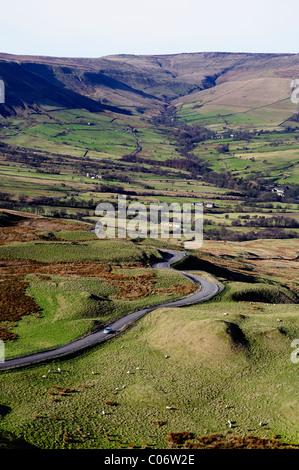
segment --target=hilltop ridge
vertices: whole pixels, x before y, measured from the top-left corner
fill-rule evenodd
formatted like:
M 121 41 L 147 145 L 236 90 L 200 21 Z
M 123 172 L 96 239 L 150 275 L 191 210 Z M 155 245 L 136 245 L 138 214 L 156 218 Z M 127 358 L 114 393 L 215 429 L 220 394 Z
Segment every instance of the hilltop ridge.
M 174 100 L 195 95 L 195 93 L 239 80 L 244 82 L 263 78 L 276 79 L 279 84 L 286 80 L 290 80 L 299 75 L 299 54 L 267 54 L 216 52 L 198 52 L 167 55 L 118 55 L 95 58 L 65 58 L 38 56 L 23 56 L 0 53 L 0 77 L 6 82 L 6 104 L 0 106 L 0 113 L 4 116 L 36 111 L 40 112 L 48 106 L 82 108 L 94 112 L 110 111 L 123 114 L 139 114 L 154 115 L 159 113 Z

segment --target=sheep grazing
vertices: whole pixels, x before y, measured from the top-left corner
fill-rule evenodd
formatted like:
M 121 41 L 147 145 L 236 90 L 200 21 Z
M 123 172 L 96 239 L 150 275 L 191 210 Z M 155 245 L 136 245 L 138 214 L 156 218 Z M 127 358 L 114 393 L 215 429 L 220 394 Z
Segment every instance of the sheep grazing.
M 169 355 L 165 355 L 165 358 L 169 358 L 170 356 Z
M 61 372 L 61 369 L 59 367 L 57 368 L 58 372 Z
M 263 422 L 261 422 L 260 421 L 259 426 L 263 426 Z
M 119 389 L 119 387 L 117 387 L 116 386 L 115 391 L 118 391 Z
M 166 409 L 170 410 L 174 408 L 171 406 L 166 406 Z
M 105 411 L 103 409 L 102 414 L 103 415 L 105 415 Z
M 140 367 L 136 367 L 136 370 L 140 370 Z
M 232 423 L 229 419 L 228 421 L 229 427 L 232 428 Z
M 42 378 L 46 378 L 46 375 L 42 375 Z
M 127 385 L 123 385 L 122 388 L 124 389 L 126 386 Z

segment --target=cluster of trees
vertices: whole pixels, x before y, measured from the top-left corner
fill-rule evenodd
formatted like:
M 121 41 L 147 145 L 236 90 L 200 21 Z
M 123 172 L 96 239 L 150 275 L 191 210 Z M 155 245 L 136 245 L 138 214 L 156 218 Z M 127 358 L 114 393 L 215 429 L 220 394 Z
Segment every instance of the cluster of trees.
M 176 108 L 173 106 L 169 106 L 158 115 L 153 117 L 152 119 L 152 123 L 157 126 L 162 125 L 167 127 L 171 127 L 175 125 L 177 120 L 176 117 Z
M 77 208 L 90 209 L 94 210 L 95 206 L 100 201 L 96 201 L 92 198 L 87 200 L 81 199 L 77 199 L 73 196 L 69 198 L 61 198 L 61 199 L 43 196 L 38 197 L 34 198 L 29 202 L 27 200 L 27 205 L 34 207 L 35 206 L 55 206 L 71 208 Z M 60 213 L 61 211 L 59 208 L 58 210 Z
M 135 155 L 124 155 L 120 160 L 131 163 L 130 170 L 138 172 L 152 172 L 163 175 L 168 175 L 164 168 L 177 169 L 189 173 L 189 176 L 181 175 L 185 178 L 188 177 L 194 179 L 202 179 L 206 182 L 221 188 L 230 189 L 231 195 L 246 196 L 249 203 L 251 198 L 261 202 L 275 202 L 283 200 L 280 196 L 270 191 L 268 187 L 268 182 L 263 180 L 258 180 L 252 181 L 241 177 L 237 177 L 228 171 L 219 172 L 213 171 L 209 168 L 207 162 L 203 160 L 191 153 L 181 158 L 173 159 L 168 159 L 164 161 L 154 161 L 148 158 L 142 157 Z M 283 199 L 287 203 L 299 202 L 299 184 L 289 183 L 287 187 L 287 192 Z M 144 165 L 151 166 L 147 169 Z
M 181 126 L 174 131 L 174 136 L 179 147 L 176 149 L 181 155 L 186 156 L 194 149 L 195 145 L 206 140 L 210 139 L 214 137 L 215 133 L 208 129 L 203 126 L 197 125 L 185 125 Z
M 10 201 L 12 197 L 13 196 L 9 193 L 5 192 L 0 192 L 0 201 L 4 202 L 5 201 Z
M 207 162 L 192 153 L 192 151 L 197 144 L 211 138 L 215 137 L 215 133 L 209 129 L 199 125 L 184 125 L 174 130 L 173 133 L 178 145 L 176 149 L 181 155 L 185 161 L 190 161 L 189 165 L 185 165 L 185 170 L 190 172 L 192 178 L 196 178 L 201 177 L 207 182 L 219 187 L 226 188 L 231 190 L 244 192 L 249 198 L 257 198 L 264 191 L 263 184 L 259 184 L 257 181 L 253 182 L 242 178 L 237 178 L 229 172 L 220 172 L 212 171 L 208 166 Z M 224 153 L 229 151 L 229 144 L 224 144 L 219 146 L 218 151 Z M 172 161 L 168 164 L 175 168 L 176 163 L 170 163 L 176 160 L 170 160 Z M 272 192 L 270 195 L 270 200 L 276 200 Z
M 265 227 L 294 228 L 299 228 L 299 223 L 296 219 L 288 217 L 277 216 L 269 217 L 259 216 L 249 220 L 246 220 L 242 223 L 240 219 L 233 220 L 231 223 L 231 226 L 259 227 Z
M 213 240 L 230 241 L 235 241 L 239 242 L 244 241 L 248 241 L 258 239 L 282 239 L 299 238 L 299 234 L 294 231 L 286 231 L 280 228 L 269 228 L 264 230 L 256 231 L 258 232 L 252 231 L 246 233 L 233 231 L 228 229 L 225 227 L 220 228 L 217 227 L 213 228 L 204 230 L 204 234 L 205 238 Z
M 144 164 L 153 166 L 158 167 L 163 167 L 168 168 L 177 169 L 182 171 L 195 172 L 201 173 L 204 166 L 207 164 L 196 157 L 196 160 L 187 158 L 167 159 L 163 161 L 153 161 L 152 159 L 141 157 L 134 155 L 124 155 L 121 160 L 132 163 Z M 152 172 L 152 168 L 148 171 Z
M 207 182 L 220 187 L 243 192 L 247 197 L 262 201 L 280 201 L 281 197 L 273 193 L 267 188 L 268 182 L 262 180 L 262 172 L 259 173 L 254 180 L 250 181 L 235 177 L 229 172 L 223 172 L 219 173 L 211 170 L 204 161 L 202 161 L 196 156 L 192 152 L 196 145 L 200 142 L 217 137 L 214 132 L 200 125 L 189 125 L 189 124 L 178 126 L 174 107 L 168 107 L 158 118 L 154 118 L 153 122 L 157 124 L 162 124 L 171 127 L 176 126 L 171 131 L 177 143 L 176 151 L 187 160 L 192 160 L 192 164 L 183 168 L 185 171 L 189 171 L 193 179 L 194 178 L 202 177 Z M 268 134 L 279 134 L 287 132 L 293 133 L 295 129 L 291 127 L 286 127 L 280 131 L 258 130 L 254 129 L 250 131 L 242 129 L 232 131 L 228 128 L 221 136 L 229 138 L 233 134 L 234 140 L 243 140 L 248 141 L 257 135 Z M 284 202 L 290 202 L 299 201 L 299 185 L 291 184 L 287 196 L 284 196 Z M 229 152 L 229 144 L 226 143 L 218 146 L 218 153 L 224 153 Z M 148 165 L 154 162 L 147 161 Z M 178 164 L 182 165 L 183 161 Z M 169 164 L 174 167 L 173 163 Z
M 36 167 L 40 167 L 42 163 L 48 162 L 51 159 L 46 155 L 38 153 L 38 154 L 30 149 L 20 148 L 14 145 L 9 145 L 0 141 L 0 152 L 5 155 L 7 161 L 10 161 L 25 164 L 29 166 Z
M 24 164 L 30 167 L 35 168 L 40 168 L 43 163 L 48 162 L 49 158 L 45 156 L 26 153 L 12 152 L 14 153 L 8 154 L 6 152 L 6 160 L 9 161 Z
M 28 212 L 32 211 L 30 212 L 40 215 L 57 218 L 65 218 L 78 220 L 82 221 L 87 217 L 91 215 L 88 210 L 84 211 L 70 212 L 68 212 L 62 209 L 58 209 L 54 208 L 46 211 L 45 210 L 42 206 L 30 206 Z

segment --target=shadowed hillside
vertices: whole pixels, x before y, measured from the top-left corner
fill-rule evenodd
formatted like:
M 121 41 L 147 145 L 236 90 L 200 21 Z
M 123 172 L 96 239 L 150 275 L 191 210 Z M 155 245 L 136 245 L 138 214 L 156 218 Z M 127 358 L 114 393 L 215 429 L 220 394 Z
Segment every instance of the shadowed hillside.
M 6 83 L 6 104 L 0 106 L 0 114 L 7 115 L 38 111 L 47 107 L 62 107 L 83 108 L 93 112 L 112 111 L 117 113 L 158 114 L 173 100 L 187 96 L 187 102 L 195 102 L 202 99 L 196 93 L 212 88 L 223 88 L 223 84 L 234 82 L 246 82 L 258 79 L 276 79 L 276 84 L 284 89 L 286 80 L 291 80 L 299 71 L 298 55 L 288 54 L 208 53 L 198 53 L 151 56 L 119 55 L 93 59 L 83 58 L 63 58 L 20 56 L 0 54 L 0 76 Z M 275 102 L 275 86 L 269 101 Z M 258 91 L 251 88 L 250 95 L 259 95 Z

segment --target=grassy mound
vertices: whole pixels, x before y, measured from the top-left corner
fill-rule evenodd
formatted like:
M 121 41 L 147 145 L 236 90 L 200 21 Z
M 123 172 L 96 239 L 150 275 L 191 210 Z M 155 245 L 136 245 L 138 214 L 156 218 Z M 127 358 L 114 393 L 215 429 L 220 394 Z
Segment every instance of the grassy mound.
M 261 438 L 250 435 L 246 436 L 214 434 L 199 436 L 195 439 L 189 432 L 171 432 L 166 437 L 170 448 L 202 449 L 298 449 L 299 446 L 294 444 L 289 444 L 279 441 L 275 435 L 273 438 Z
M 0 259 L 29 259 L 47 263 L 60 262 L 69 262 L 88 261 L 116 263 L 121 263 L 131 261 L 147 261 L 147 254 L 145 249 L 140 248 L 130 241 L 114 239 L 102 240 L 97 239 L 90 241 L 74 243 L 70 242 L 56 242 L 16 243 L 12 245 L 8 245 L 0 246 Z M 149 249 L 148 257 L 151 254 Z
M 234 301 L 256 302 L 271 303 L 280 304 L 299 303 L 298 295 L 290 290 L 285 288 L 271 285 L 270 284 L 262 283 L 251 284 L 247 283 L 230 283 L 229 286 L 228 293 L 226 297 Z
M 234 323 L 230 322 L 224 321 L 224 323 L 226 326 L 226 331 L 229 336 L 230 337 L 232 342 L 236 347 L 241 348 L 248 348 L 249 344 L 243 331 L 240 327 L 240 326 Z
M 0 227 L 7 227 L 12 226 L 17 223 L 27 218 L 20 216 L 16 214 L 5 212 L 0 211 Z
M 54 361 L 18 371 L 4 372 L 0 377 L 0 401 L 11 410 L 0 422 L 0 428 L 41 448 L 91 448 L 112 449 L 149 447 L 160 449 L 168 448 L 170 442 L 165 437 L 171 435 L 180 445 L 202 448 L 212 446 L 237 448 L 279 446 L 283 443 L 299 443 L 298 426 L 297 374 L 298 368 L 290 359 L 292 339 L 297 337 L 298 309 L 294 304 L 269 306 L 262 312 L 248 312 L 244 316 L 244 304 L 233 302 L 212 302 L 186 308 L 166 308 L 153 311 L 119 336 L 100 346 L 69 360 Z M 188 430 L 182 437 L 172 434 L 181 429 Z M 215 433 L 220 435 L 219 439 L 211 438 Z M 277 323 L 278 314 L 284 323 Z M 274 435 L 278 436 L 275 443 L 271 441 Z M 67 390 L 73 393 L 55 393 Z M 228 419 L 232 424 L 232 430 L 228 425 Z M 281 324 L 285 331 L 281 333 Z M 61 372 L 56 372 L 59 365 Z
M 28 302 L 22 304 L 23 310 L 17 309 L 12 302 L 13 296 L 9 296 L 5 305 L 8 311 L 15 313 L 11 319 L 4 309 L 0 318 L 9 331 L 0 328 L 0 337 L 6 341 L 6 354 L 7 358 L 55 347 L 73 340 L 122 316 L 135 310 L 187 295 L 194 287 L 193 283 L 176 272 L 166 272 L 157 270 L 154 275 L 151 269 L 144 268 L 126 269 L 98 269 L 102 266 L 89 263 L 85 265 L 62 265 L 37 266 L 36 269 L 45 269 L 46 273 L 27 274 L 26 278 L 28 287 L 23 293 L 24 299 Z M 15 278 L 7 281 L 12 293 L 15 286 Z M 52 270 L 54 274 L 47 274 L 47 270 Z
M 232 270 L 219 264 L 215 264 L 211 261 L 190 255 L 172 266 L 176 269 L 184 271 L 203 271 L 211 274 L 226 284 L 226 290 L 215 299 L 217 300 L 222 299 L 226 300 L 250 302 L 259 302 L 283 304 L 294 303 L 299 303 L 299 296 L 294 292 L 287 288 L 266 283 L 267 282 L 260 282 L 256 277 Z
M 165 309 L 161 309 L 152 313 L 143 319 L 143 326 L 145 329 L 144 339 L 153 347 L 161 352 L 166 351 L 174 358 L 180 361 L 185 361 L 199 364 L 201 363 L 220 362 L 234 358 L 234 353 L 231 347 L 231 337 L 224 322 L 211 318 L 196 318 L 194 317 L 187 322 L 185 315 L 181 315 L 181 310 L 176 309 L 171 311 Z
M 151 312 L 121 335 L 98 347 L 71 359 L 28 368 L 24 371 L 14 371 L 0 374 L 0 400 L 10 411 L 0 423 L 0 427 L 42 448 L 100 448 L 107 449 L 150 446 L 159 449 L 170 445 L 165 436 L 183 428 L 194 436 L 210 436 L 217 433 L 224 437 L 215 442 L 221 447 L 238 447 L 270 445 L 274 434 L 281 436 L 278 442 L 299 443 L 298 426 L 297 374 L 298 368 L 290 359 L 292 339 L 297 337 L 298 307 L 293 304 L 268 305 L 263 312 L 248 310 L 245 316 L 243 303 L 222 301 L 206 303 L 186 308 L 165 308 Z M 213 440 L 195 440 L 185 435 L 188 441 L 203 446 L 213 445 Z M 73 390 L 73 394 L 53 395 L 53 390 Z M 240 437 L 233 442 L 229 434 Z M 233 429 L 229 430 L 228 419 L 233 423 Z M 283 323 L 277 323 L 278 314 Z M 113 401 L 117 406 L 107 405 Z M 57 372 L 58 364 L 62 372 Z M 245 436 L 255 436 L 248 440 Z
M 5 450 L 23 450 L 38 449 L 32 444 L 30 444 L 23 439 L 21 438 L 15 438 L 15 436 L 10 433 L 6 432 L 0 431 L 0 449 Z
M 234 271 L 222 266 L 216 264 L 206 259 L 202 259 L 195 256 L 191 255 L 184 258 L 173 265 L 172 267 L 183 271 L 187 270 L 192 271 L 205 271 L 220 279 L 224 279 L 229 281 L 250 282 L 256 282 L 256 279 L 252 276 L 239 272 Z

